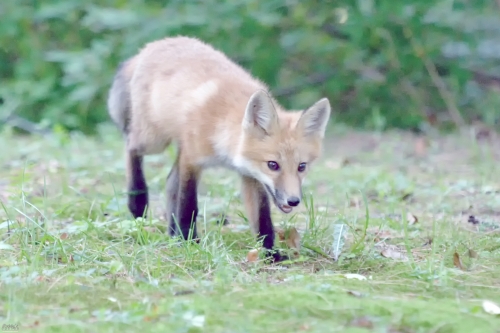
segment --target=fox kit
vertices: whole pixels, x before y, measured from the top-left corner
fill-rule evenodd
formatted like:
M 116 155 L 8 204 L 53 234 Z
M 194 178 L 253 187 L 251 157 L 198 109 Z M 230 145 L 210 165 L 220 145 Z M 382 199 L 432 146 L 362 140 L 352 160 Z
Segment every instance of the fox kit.
M 289 213 L 300 203 L 302 196 L 301 185 L 311 163 L 321 155 L 323 139 L 331 111 L 328 99 L 324 98 L 301 112 L 287 112 L 268 94 L 268 87 L 232 61 L 219 51 L 197 39 L 182 36 L 159 40 L 148 44 L 136 55 L 123 62 L 119 67 L 110 90 L 107 104 L 110 117 L 122 132 L 126 143 L 126 154 L 128 197 L 128 208 L 135 218 L 145 216 L 148 203 L 148 191 L 142 164 L 144 155 L 159 154 L 172 142 L 178 146 L 178 154 L 166 181 L 167 201 L 167 213 L 170 235 L 196 239 L 196 218 L 198 213 L 197 186 L 203 169 L 214 166 L 221 166 L 238 172 L 242 180 L 242 195 L 248 219 L 254 232 L 263 239 L 263 246 L 276 262 L 284 258 L 272 251 L 275 237 L 271 214 L 270 199 L 283 213 Z

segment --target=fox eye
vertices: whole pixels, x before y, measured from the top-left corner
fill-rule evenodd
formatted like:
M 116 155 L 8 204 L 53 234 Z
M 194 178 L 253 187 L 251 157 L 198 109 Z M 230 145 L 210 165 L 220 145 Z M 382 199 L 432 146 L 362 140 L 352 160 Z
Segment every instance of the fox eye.
M 306 163 L 300 163 L 298 167 L 298 172 L 302 172 L 305 171 L 306 167 Z
M 280 167 L 278 163 L 274 161 L 269 161 L 268 164 L 269 169 L 273 170 L 274 171 L 280 170 L 279 169 Z

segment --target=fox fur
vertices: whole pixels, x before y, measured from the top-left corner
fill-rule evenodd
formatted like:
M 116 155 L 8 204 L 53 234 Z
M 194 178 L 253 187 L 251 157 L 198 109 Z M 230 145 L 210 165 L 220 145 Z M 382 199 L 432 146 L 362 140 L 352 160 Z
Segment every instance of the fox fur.
M 177 145 L 177 157 L 167 178 L 167 212 L 170 234 L 181 236 L 185 239 L 197 239 L 196 218 L 198 213 L 197 186 L 203 170 L 209 167 L 220 166 L 233 170 L 240 174 L 242 181 L 242 197 L 248 219 L 254 232 L 263 239 L 263 246 L 275 260 L 281 260 L 280 255 L 272 251 L 275 237 L 271 214 L 270 200 L 282 211 L 288 213 L 299 204 L 302 197 L 301 184 L 310 166 L 321 154 L 323 139 L 331 111 L 328 99 L 323 98 L 305 110 L 292 112 L 284 110 L 270 94 L 267 86 L 213 47 L 195 38 L 181 36 L 166 38 L 146 44 L 136 55 L 123 62 L 119 67 L 110 88 L 107 105 L 110 117 L 123 134 L 126 148 L 128 207 L 134 217 L 145 217 L 148 204 L 148 189 L 143 170 L 143 156 L 162 153 L 172 142 Z

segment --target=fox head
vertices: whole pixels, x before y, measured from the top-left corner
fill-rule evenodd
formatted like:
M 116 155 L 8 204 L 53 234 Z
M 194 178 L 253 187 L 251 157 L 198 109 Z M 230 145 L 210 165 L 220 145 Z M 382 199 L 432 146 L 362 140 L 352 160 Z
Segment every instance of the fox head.
M 238 162 L 239 168 L 262 183 L 278 208 L 285 213 L 290 213 L 300 202 L 302 198 L 302 182 L 310 167 L 310 164 L 320 156 L 322 148 L 322 144 L 331 109 L 328 99 L 323 98 L 310 107 L 301 112 L 287 112 L 277 111 L 272 99 L 264 91 L 260 90 L 252 95 L 247 104 L 242 125 L 243 133 L 240 143 Z

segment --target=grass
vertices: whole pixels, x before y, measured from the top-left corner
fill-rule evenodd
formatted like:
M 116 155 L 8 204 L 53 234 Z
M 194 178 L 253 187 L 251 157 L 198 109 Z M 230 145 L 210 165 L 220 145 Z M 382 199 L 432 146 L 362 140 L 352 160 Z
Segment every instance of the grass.
M 324 156 L 313 168 L 304 185 L 305 201 L 292 215 L 283 215 L 273 208 L 276 227 L 283 229 L 296 228 L 301 236 L 300 256 L 279 266 L 247 261 L 247 253 L 258 246 L 245 221 L 236 174 L 221 170 L 210 170 L 205 173 L 199 194 L 200 212 L 198 227 L 203 239 L 200 244 L 180 243 L 164 234 L 166 224 L 163 219 L 164 185 L 175 150 L 145 159 L 153 214 L 145 220 L 132 220 L 126 208 L 124 163 L 121 138 L 113 126 L 103 127 L 98 139 L 60 133 L 47 138 L 16 136 L 6 129 L 0 136 L 3 148 L 0 157 L 0 230 L 0 323 L 3 330 L 13 329 L 51 332 L 181 332 L 500 332 L 500 317 L 486 313 L 481 306 L 483 299 L 500 303 L 500 204 L 498 175 L 499 145 L 470 139 L 467 135 L 429 136 L 426 150 L 421 147 L 422 141 L 406 133 L 358 133 L 335 128 L 327 139 Z M 331 247 L 334 240 L 334 225 L 346 225 L 345 241 L 338 262 L 332 259 Z M 286 251 L 286 241 L 279 244 Z M 220 223 L 226 217 L 228 225 Z

